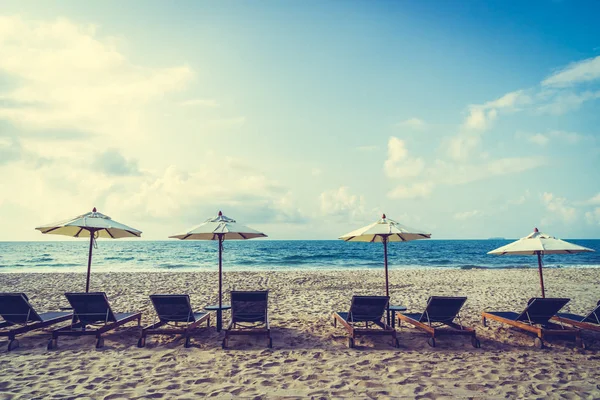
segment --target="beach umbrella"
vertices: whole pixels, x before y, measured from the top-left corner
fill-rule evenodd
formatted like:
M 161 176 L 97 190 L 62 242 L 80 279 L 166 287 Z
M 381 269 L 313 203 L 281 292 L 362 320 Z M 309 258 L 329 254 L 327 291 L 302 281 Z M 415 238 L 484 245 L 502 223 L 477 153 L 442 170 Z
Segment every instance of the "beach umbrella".
M 351 232 L 338 238 L 346 241 L 369 242 L 383 243 L 384 253 L 384 263 L 386 287 L 386 296 L 389 296 L 388 265 L 387 246 L 388 242 L 402 242 L 423 239 L 429 239 L 432 234 L 423 232 L 419 230 L 408 227 L 388 218 L 384 213 L 381 219 L 369 225 Z
M 542 256 L 546 254 L 570 254 L 584 252 L 593 252 L 594 250 L 567 242 L 552 236 L 542 233 L 535 227 L 534 232 L 529 235 L 509 244 L 488 252 L 487 254 L 502 255 L 537 255 L 540 281 L 542 297 L 545 297 L 545 292 L 542 269 Z
M 61 235 L 79 238 L 83 237 L 90 238 L 86 287 L 86 292 L 89 292 L 91 266 L 92 258 L 92 252 L 96 238 L 107 238 L 114 239 L 132 237 L 141 237 L 142 232 L 113 220 L 110 217 L 99 212 L 94 208 L 91 212 L 63 221 L 34 228 L 40 231 L 44 234 L 52 234 Z
M 168 237 L 183 240 L 218 240 L 219 258 L 219 311 L 222 306 L 222 253 L 224 240 L 243 240 L 261 237 L 267 237 L 267 235 L 245 226 L 238 224 L 235 220 L 224 216 L 220 210 L 216 217 L 210 218 L 200 225 L 185 233 Z

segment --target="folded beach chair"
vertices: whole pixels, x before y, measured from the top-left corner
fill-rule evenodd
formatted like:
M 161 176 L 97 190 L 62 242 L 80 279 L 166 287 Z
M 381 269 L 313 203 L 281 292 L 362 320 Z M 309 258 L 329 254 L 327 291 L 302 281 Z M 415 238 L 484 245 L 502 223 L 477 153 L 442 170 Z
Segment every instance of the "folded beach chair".
M 400 328 L 403 321 L 412 325 L 428 333 L 430 336 L 427 341 L 430 346 L 435 347 L 436 341 L 436 337 L 444 335 L 457 335 L 470 336 L 473 347 L 480 348 L 480 341 L 477 339 L 475 330 L 471 328 L 466 327 L 461 324 L 459 312 L 466 301 L 468 297 L 452 297 L 432 296 L 427 300 L 427 305 L 423 313 L 399 313 L 398 318 Z M 458 318 L 458 323 L 453 322 Z
M 71 325 L 52 331 L 52 337 L 48 343 L 48 350 L 56 348 L 59 336 L 83 336 L 92 335 L 97 337 L 96 348 L 103 348 L 104 340 L 101 335 L 106 332 L 114 329 L 129 322 L 137 320 L 138 326 L 141 326 L 141 312 L 131 313 L 116 313 L 112 311 L 105 292 L 96 292 L 94 293 L 64 293 L 67 299 L 71 305 L 73 310 L 73 314 Z
M 333 312 L 333 324 L 337 327 L 337 322 L 340 322 L 350 335 L 348 339 L 348 347 L 353 348 L 355 344 L 355 338 L 360 335 L 363 336 L 372 336 L 387 335 L 392 336 L 392 345 L 399 348 L 399 343 L 397 338 L 395 329 L 385 323 L 383 319 L 385 313 L 389 302 L 389 296 L 353 296 L 350 308 L 348 312 Z M 364 324 L 364 328 L 359 328 L 360 324 Z
M 229 337 L 235 335 L 266 335 L 268 340 L 268 347 L 272 349 L 272 339 L 270 333 L 270 327 L 268 317 L 268 291 L 231 291 L 231 319 L 229 324 L 225 331 L 225 337 L 222 343 L 222 348 L 227 348 Z
M 564 307 L 570 300 L 566 298 L 533 298 L 528 301 L 528 304 L 524 311 L 519 314 L 514 312 L 482 312 L 482 324 L 487 327 L 486 320 L 489 319 L 504 323 L 534 334 L 537 336 L 534 343 L 537 348 L 544 348 L 544 340 L 546 336 L 559 336 L 575 338 L 577 346 L 585 347 L 581 337 L 580 330 L 567 327 L 550 322 L 550 319 L 556 315 L 560 309 Z
M 150 295 L 150 298 L 156 311 L 158 321 L 149 326 L 143 328 L 141 336 L 138 342 L 138 347 L 144 347 L 146 342 L 146 337 L 149 335 L 181 334 L 185 336 L 185 348 L 190 347 L 191 334 L 198 328 L 201 323 L 206 322 L 208 328 L 210 325 L 210 314 L 201 312 L 195 313 L 191 307 L 189 295 Z
M 552 321 L 556 321 L 561 323 L 565 323 L 578 328 L 587 330 L 600 331 L 600 301 L 598 301 L 597 305 L 590 313 L 585 316 L 567 313 L 557 313 L 552 319 Z
M 0 322 L 0 336 L 7 336 L 9 340 L 8 347 L 8 352 L 18 347 L 19 345 L 16 335 L 25 333 L 53 325 L 70 319 L 72 316 L 72 312 L 53 312 L 37 313 L 24 293 L 0 293 L 0 315 L 4 320 Z

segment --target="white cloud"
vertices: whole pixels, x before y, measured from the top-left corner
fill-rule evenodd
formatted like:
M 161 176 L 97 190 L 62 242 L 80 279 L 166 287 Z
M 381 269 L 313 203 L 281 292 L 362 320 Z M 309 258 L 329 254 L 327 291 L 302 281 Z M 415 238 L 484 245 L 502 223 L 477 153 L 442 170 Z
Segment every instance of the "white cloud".
M 481 133 L 476 130 L 466 130 L 451 138 L 450 139 L 447 148 L 447 154 L 453 159 L 459 161 L 467 161 L 473 150 L 477 149 L 481 141 Z
M 495 100 L 485 103 L 483 106 L 484 109 L 494 110 L 503 109 L 513 109 L 518 106 L 529 103 L 532 99 L 522 90 L 518 90 L 516 91 L 510 92 Z
M 192 79 L 194 73 L 188 66 L 182 65 L 165 68 L 148 68 L 132 64 L 118 49 L 119 41 L 112 37 L 101 37 L 96 26 L 77 24 L 67 19 L 59 18 L 50 22 L 26 20 L 17 16 L 0 16 L 0 71 L 16 84 L 14 88 L 4 90 L 0 95 L 0 118 L 24 128 L 41 130 L 64 129 L 101 133 L 120 139 L 125 136 L 140 135 L 144 133 L 142 112 L 149 103 L 160 100 L 169 93 L 183 90 Z
M 400 185 L 396 187 L 388 193 L 388 197 L 394 199 L 406 199 L 427 198 L 432 192 L 435 185 L 431 182 L 420 182 L 409 185 Z
M 550 94 L 541 92 L 540 96 L 539 106 L 535 109 L 540 113 L 545 113 L 557 115 L 561 115 L 578 108 L 584 103 L 590 101 L 595 100 L 600 98 L 600 91 L 592 91 L 588 90 L 583 92 L 561 91 L 551 91 Z
M 535 144 L 539 145 L 544 146 L 547 144 L 549 140 L 547 136 L 546 136 L 542 134 L 538 133 L 532 135 L 528 137 L 528 141 Z
M 539 157 L 509 157 L 489 161 L 481 164 L 468 164 L 447 162 L 442 160 L 436 160 L 428 175 L 436 182 L 451 185 L 465 184 L 498 176 L 513 174 L 522 172 L 539 167 L 546 164 L 546 159 Z
M 108 176 L 126 176 L 139 175 L 140 173 L 138 166 L 137 160 L 127 160 L 121 153 L 121 152 L 115 149 L 109 149 L 96 156 L 92 164 L 92 169 L 100 172 Z
M 582 203 L 582 204 L 591 205 L 600 205 L 600 193 L 597 194 L 591 198 L 583 202 Z
M 572 63 L 554 73 L 541 82 L 543 86 L 548 86 L 563 87 L 572 86 L 580 83 L 592 81 L 600 79 L 600 56 L 596 56 L 596 57 L 583 60 Z
M 587 211 L 585 215 L 587 223 L 591 225 L 600 225 L 600 207 L 597 207 L 593 210 L 588 212 Z
M 522 90 L 518 90 L 506 94 L 497 99 L 478 105 L 469 105 L 469 113 L 462 127 L 469 130 L 485 130 L 490 128 L 493 121 L 497 118 L 499 111 L 505 110 L 508 111 L 514 111 L 518 106 L 530 103 L 532 99 Z
M 481 106 L 470 106 L 469 113 L 464 123 L 464 128 L 471 130 L 484 130 L 488 129 L 493 121 L 497 116 L 497 111 L 494 109 L 486 110 L 486 108 Z
M 457 220 L 465 220 L 478 216 L 482 215 L 481 211 L 477 210 L 473 210 L 469 211 L 461 212 L 454 214 L 453 218 Z
M 424 161 L 420 158 L 416 158 L 410 157 L 404 141 L 395 137 L 390 137 L 388 143 L 388 157 L 384 164 L 384 170 L 387 176 L 391 178 L 399 178 L 414 177 L 420 175 L 424 169 L 425 165 Z
M 557 140 L 569 144 L 574 145 L 580 143 L 582 140 L 589 139 L 587 136 L 574 132 L 554 130 L 544 134 L 541 133 L 529 134 L 521 132 L 517 132 L 515 136 L 518 139 L 524 139 L 529 142 L 542 146 L 548 145 L 552 138 L 552 141 Z
M 269 222 L 278 221 L 297 222 L 303 219 L 303 214 L 293 202 L 289 190 L 283 187 L 260 172 L 252 168 L 245 168 L 243 160 L 230 159 L 217 164 L 208 156 L 207 160 L 194 171 L 183 170 L 173 165 L 169 167 L 161 173 L 145 177 L 132 187 L 107 195 L 105 203 L 110 208 L 120 208 L 132 215 L 159 220 L 176 220 L 199 221 L 214 209 L 223 208 L 247 221 L 264 221 Z
M 555 138 L 565 141 L 570 144 L 576 144 L 587 138 L 587 137 L 576 132 L 558 131 L 550 131 L 550 135 Z
M 423 130 L 427 127 L 427 123 L 424 121 L 418 118 L 411 118 L 406 120 L 405 120 L 397 124 L 396 123 L 396 127 L 405 128 L 409 128 L 415 130 Z
M 320 211 L 323 216 L 333 217 L 339 220 L 350 221 L 358 221 L 363 219 L 369 214 L 373 212 L 371 211 L 367 212 L 364 196 L 351 193 L 348 187 L 342 185 L 342 187 L 321 193 L 319 197 L 320 201 Z
M 513 200 L 509 200 L 508 203 L 508 204 L 515 205 L 520 205 L 525 203 L 530 196 L 530 191 L 528 190 L 526 190 L 524 194 L 517 198 Z
M 552 193 L 544 192 L 542 196 L 542 202 L 551 215 L 544 218 L 544 225 L 549 223 L 556 218 L 560 219 L 563 223 L 570 223 L 574 221 L 577 217 L 577 213 L 575 208 L 568 205 L 566 198 L 557 197 Z

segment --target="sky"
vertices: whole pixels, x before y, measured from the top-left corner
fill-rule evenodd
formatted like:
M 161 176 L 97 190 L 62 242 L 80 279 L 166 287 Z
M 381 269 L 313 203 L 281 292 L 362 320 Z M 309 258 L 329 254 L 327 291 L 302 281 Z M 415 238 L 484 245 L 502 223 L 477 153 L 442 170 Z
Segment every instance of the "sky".
M 219 211 L 276 239 L 333 239 L 377 220 L 381 214 L 440 239 L 455 239 L 527 236 L 534 228 L 562 238 L 600 238 L 600 41 L 600 3 L 595 1 L 308 1 L 105 1 L 101 2 L 0 0 L 0 240 L 58 240 L 57 236 L 40 234 L 34 227 L 83 214 L 93 208 L 141 231 L 144 239 L 161 240 L 199 224 Z

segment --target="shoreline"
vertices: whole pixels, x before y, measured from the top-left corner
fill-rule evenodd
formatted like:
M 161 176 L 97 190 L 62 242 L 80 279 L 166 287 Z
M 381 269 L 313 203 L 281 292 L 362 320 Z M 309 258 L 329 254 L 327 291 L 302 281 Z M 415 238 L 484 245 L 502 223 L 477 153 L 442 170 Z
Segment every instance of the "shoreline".
M 295 272 L 337 272 L 370 271 L 384 270 L 383 266 L 363 267 L 308 267 L 301 268 L 291 267 L 269 267 L 259 268 L 253 267 L 243 268 L 227 266 L 223 266 L 223 273 L 238 272 L 276 272 L 280 273 Z M 96 273 L 101 274 L 124 273 L 206 273 L 215 272 L 218 267 L 211 268 L 185 267 L 164 267 L 142 268 L 128 268 L 109 270 L 97 265 L 96 269 L 92 264 L 92 274 Z M 388 266 L 389 271 L 430 270 L 454 270 L 465 271 L 478 270 L 482 271 L 497 270 L 538 270 L 538 265 L 530 264 L 532 265 L 514 266 L 473 266 L 469 265 L 457 266 Z M 66 270 L 74 267 L 50 267 L 51 270 L 33 267 L 23 267 L 26 269 L 19 269 L 19 267 L 0 267 L 0 274 L 86 274 L 86 271 L 80 271 Z M 543 265 L 543 271 L 556 270 L 599 269 L 600 265 L 576 265 Z M 77 267 L 83 269 L 87 267 Z

